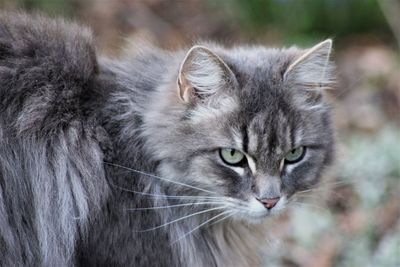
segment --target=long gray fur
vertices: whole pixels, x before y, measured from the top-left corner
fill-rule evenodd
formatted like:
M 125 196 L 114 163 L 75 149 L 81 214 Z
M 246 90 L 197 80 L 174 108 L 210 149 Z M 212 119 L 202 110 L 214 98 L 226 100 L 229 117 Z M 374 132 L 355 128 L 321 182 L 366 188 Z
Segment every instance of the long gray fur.
M 330 120 L 330 109 L 320 91 L 297 90 L 301 69 L 284 76 L 289 66 L 305 52 L 299 49 L 268 49 L 261 47 L 224 48 L 215 44 L 204 44 L 223 61 L 232 73 L 234 82 L 198 102 L 184 103 L 179 99 L 176 84 L 180 68 L 188 49 L 172 52 L 153 47 L 143 48 L 122 59 L 97 59 L 90 31 L 72 23 L 16 13 L 1 13 L 0 21 L 0 266 L 255 266 L 260 264 L 259 253 L 265 242 L 265 223 L 247 224 L 240 218 L 233 218 L 203 227 L 182 238 L 187 233 L 218 214 L 219 210 L 199 214 L 151 231 L 142 231 L 218 205 L 197 205 L 166 209 L 131 211 L 135 209 L 199 202 L 199 197 L 192 200 L 168 198 L 159 196 L 224 196 L 244 202 L 250 192 L 258 194 L 265 179 L 276 179 L 283 151 L 289 151 L 299 139 L 311 147 L 307 162 L 279 176 L 280 190 L 289 196 L 316 185 L 323 171 L 333 159 L 333 132 Z M 257 159 L 257 176 L 245 167 L 242 177 L 217 161 L 215 148 L 235 146 L 235 138 L 251 145 L 245 149 Z M 133 171 L 128 168 L 159 176 L 178 183 L 173 183 Z M 326 83 L 331 82 L 328 74 Z

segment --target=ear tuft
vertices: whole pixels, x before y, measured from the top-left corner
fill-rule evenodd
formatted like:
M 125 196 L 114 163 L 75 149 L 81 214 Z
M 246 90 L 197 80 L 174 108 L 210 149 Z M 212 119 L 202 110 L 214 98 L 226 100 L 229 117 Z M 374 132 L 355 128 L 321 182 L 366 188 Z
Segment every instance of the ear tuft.
M 301 87 L 309 89 L 326 89 L 331 88 L 334 83 L 333 74 L 334 67 L 330 60 L 330 56 L 332 48 L 332 39 L 327 39 L 308 50 L 288 67 L 283 77 L 283 81 L 293 86 Z
M 191 48 L 186 55 L 180 67 L 178 78 L 178 97 L 184 102 L 191 102 L 204 99 L 224 89 L 228 86 L 231 86 L 235 79 L 234 75 L 230 69 L 223 60 L 206 47 L 196 45 Z

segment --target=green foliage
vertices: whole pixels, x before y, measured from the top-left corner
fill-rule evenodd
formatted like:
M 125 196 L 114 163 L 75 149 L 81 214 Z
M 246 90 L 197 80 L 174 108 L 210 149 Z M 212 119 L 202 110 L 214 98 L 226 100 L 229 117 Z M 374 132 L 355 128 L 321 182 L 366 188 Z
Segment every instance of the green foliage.
M 26 10 L 33 11 L 38 11 L 53 15 L 60 14 L 64 15 L 65 16 L 73 16 L 74 12 L 76 9 L 77 1 L 75 0 L 17 0 L 18 5 L 17 6 L 21 7 Z
M 389 28 L 376 0 L 323 0 L 319 1 L 309 0 L 304 0 L 300 1 L 294 0 L 234 0 L 230 1 L 219 1 L 226 5 L 232 5 L 236 17 L 240 20 L 242 27 L 254 34 L 264 32 L 272 29 L 280 34 L 285 41 L 307 43 L 311 40 L 331 37 L 340 39 L 347 36 L 357 34 L 376 34 L 381 37 L 388 39 L 392 38 Z

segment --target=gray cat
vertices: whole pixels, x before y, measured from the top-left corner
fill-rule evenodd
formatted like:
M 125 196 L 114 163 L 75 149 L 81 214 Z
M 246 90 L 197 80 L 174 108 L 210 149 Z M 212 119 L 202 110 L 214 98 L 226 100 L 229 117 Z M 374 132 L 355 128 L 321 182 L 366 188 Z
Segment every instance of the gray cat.
M 323 171 L 332 161 L 334 145 L 329 106 L 324 99 L 323 89 L 332 86 L 331 41 L 327 40 L 309 49 L 269 49 L 259 46 L 242 46 L 227 48 L 210 43 L 174 52 L 144 46 L 122 59 L 97 59 L 90 31 L 71 23 L 15 13 L 7 14 L 1 13 L 0 21 L 0 266 L 260 266 L 259 253 L 266 249 L 267 218 L 282 211 L 296 194 L 316 186 Z

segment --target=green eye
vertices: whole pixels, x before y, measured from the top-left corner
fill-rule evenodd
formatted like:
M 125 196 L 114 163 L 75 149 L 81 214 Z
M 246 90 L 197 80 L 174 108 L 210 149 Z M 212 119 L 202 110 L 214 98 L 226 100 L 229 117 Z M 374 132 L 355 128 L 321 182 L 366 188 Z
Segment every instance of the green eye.
M 245 158 L 244 154 L 237 150 L 229 148 L 221 148 L 219 152 L 220 152 L 220 156 L 221 158 L 226 164 L 231 165 L 237 165 L 241 163 Z
M 302 146 L 298 147 L 299 148 L 294 149 L 287 154 L 286 154 L 285 158 L 285 162 L 288 164 L 292 164 L 298 162 L 302 160 L 305 154 L 306 148 Z

